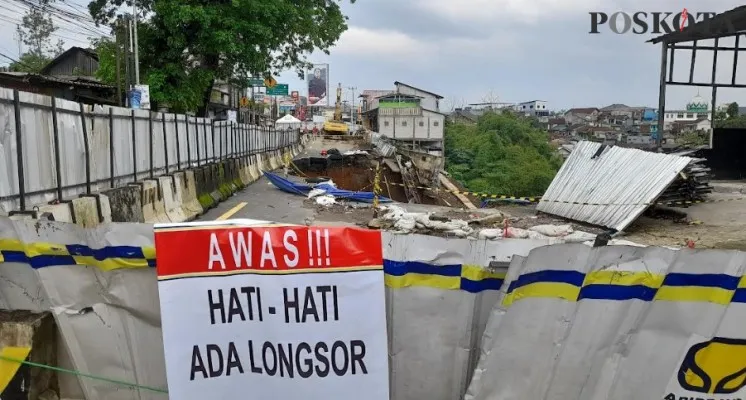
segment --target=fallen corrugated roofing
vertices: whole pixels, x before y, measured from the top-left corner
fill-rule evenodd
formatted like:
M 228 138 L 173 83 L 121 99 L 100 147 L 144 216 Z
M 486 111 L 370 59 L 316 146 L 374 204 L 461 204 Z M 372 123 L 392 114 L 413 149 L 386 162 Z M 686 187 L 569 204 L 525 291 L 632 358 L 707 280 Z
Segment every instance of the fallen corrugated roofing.
M 661 195 L 692 160 L 691 158 L 643 151 L 636 149 L 617 147 L 606 147 L 599 143 L 583 141 L 576 146 L 555 177 L 538 205 L 537 210 L 551 214 L 610 228 L 621 231 L 637 219 L 642 212 Z

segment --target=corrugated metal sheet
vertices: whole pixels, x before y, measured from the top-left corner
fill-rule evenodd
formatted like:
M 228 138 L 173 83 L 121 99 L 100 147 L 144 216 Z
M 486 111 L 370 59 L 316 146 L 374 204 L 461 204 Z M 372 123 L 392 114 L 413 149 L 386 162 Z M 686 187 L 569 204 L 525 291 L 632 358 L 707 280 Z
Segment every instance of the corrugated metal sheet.
M 621 147 L 606 147 L 598 157 L 594 157 L 601 147 L 600 143 L 583 141 L 576 146 L 550 185 L 537 207 L 539 211 L 614 229 L 621 231 L 634 221 L 675 179 L 677 175 L 693 160 L 688 157 L 662 154 Z

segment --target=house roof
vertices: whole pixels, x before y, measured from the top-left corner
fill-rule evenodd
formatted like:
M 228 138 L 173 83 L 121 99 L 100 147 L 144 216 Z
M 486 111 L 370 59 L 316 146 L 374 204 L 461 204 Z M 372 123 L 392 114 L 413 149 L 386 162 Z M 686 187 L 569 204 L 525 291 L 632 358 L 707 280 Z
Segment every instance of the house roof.
M 566 121 L 562 118 L 550 118 L 548 121 L 549 124 L 565 124 Z
M 53 67 L 58 64 L 63 60 L 71 55 L 76 52 L 81 52 L 90 57 L 98 61 L 98 56 L 96 52 L 90 49 L 80 48 L 82 47 L 73 46 L 68 49 L 56 57 L 41 69 L 40 73 L 44 75 L 48 74 Z
M 746 31 L 746 6 L 740 6 L 731 10 L 718 14 L 711 18 L 707 19 L 673 32 L 648 40 L 651 43 L 658 43 L 662 42 L 669 43 L 675 43 L 688 42 L 696 40 L 701 40 L 712 39 L 718 37 L 729 36 L 737 32 L 742 32 Z
M 379 96 L 377 96 L 378 99 L 399 98 L 422 99 L 422 96 L 411 95 L 405 94 L 401 94 L 394 92 L 395 93 L 390 93 L 385 95 Z
M 600 110 L 597 108 L 570 108 L 566 113 L 566 114 L 570 113 L 571 114 L 591 114 L 594 112 L 596 112 Z
M 36 81 L 37 82 L 47 82 L 71 85 L 73 86 L 93 88 L 108 89 L 114 89 L 114 86 L 95 82 L 84 78 L 66 79 L 53 76 L 21 72 L 0 72 L 0 76 L 11 78 L 17 81 L 23 81 L 28 83 Z
M 389 89 L 384 89 L 386 90 L 365 90 L 361 93 L 359 97 L 372 98 L 376 98 L 393 93 L 395 92 Z
M 446 117 L 448 116 L 447 114 L 437 111 L 424 108 L 423 106 L 421 110 L 437 114 L 442 115 Z
M 405 86 L 422 92 L 430 94 L 434 96 L 439 99 L 443 99 L 443 96 L 437 94 L 432 92 L 415 87 L 395 80 L 394 85 L 397 86 Z

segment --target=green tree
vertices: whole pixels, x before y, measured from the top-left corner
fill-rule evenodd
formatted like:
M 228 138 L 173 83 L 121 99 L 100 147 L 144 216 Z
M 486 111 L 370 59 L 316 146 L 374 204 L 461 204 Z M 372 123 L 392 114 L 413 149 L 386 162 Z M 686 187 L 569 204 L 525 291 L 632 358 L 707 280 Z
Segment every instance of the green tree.
M 203 116 L 215 80 L 220 80 L 243 85 L 251 75 L 276 73 L 288 69 L 297 69 L 300 76 L 309 65 L 305 57 L 316 49 L 328 54 L 330 48 L 347 28 L 346 19 L 337 0 L 240 0 L 207 2 L 203 0 L 138 0 L 141 16 L 138 31 L 141 79 L 151 86 L 151 99 L 155 102 L 166 102 L 175 110 L 184 111 L 198 109 Z M 93 0 L 89 5 L 90 13 L 99 24 L 114 24 L 119 7 L 127 0 Z
M 520 196 L 537 196 L 545 191 L 562 163 L 561 159 L 550 146 L 548 133 L 532 126 L 531 119 L 509 113 L 486 113 L 480 117 L 476 126 L 458 123 L 447 123 L 445 134 L 446 169 L 456 179 L 472 191 L 487 192 Z
M 738 103 L 734 102 L 733 102 L 728 105 L 727 110 L 727 114 L 728 118 L 734 118 L 738 117 L 739 113 L 739 107 Z
M 57 29 L 52 19 L 51 14 L 47 8 L 48 0 L 40 0 L 38 6 L 31 7 L 23 16 L 22 21 L 17 30 L 23 44 L 27 46 L 28 51 L 21 55 L 17 62 L 12 63 L 10 67 L 12 71 L 27 72 L 38 73 L 51 59 L 64 51 L 64 42 L 60 39 L 53 43 L 51 39 L 52 35 Z

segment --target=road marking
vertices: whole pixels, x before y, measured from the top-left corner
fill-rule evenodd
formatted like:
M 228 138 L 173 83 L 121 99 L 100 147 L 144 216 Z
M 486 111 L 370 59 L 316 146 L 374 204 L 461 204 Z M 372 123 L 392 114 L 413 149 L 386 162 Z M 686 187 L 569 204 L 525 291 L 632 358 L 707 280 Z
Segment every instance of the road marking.
M 248 204 L 245 202 L 241 202 L 217 218 L 216 220 L 226 220 L 228 219 L 239 211 Z

